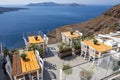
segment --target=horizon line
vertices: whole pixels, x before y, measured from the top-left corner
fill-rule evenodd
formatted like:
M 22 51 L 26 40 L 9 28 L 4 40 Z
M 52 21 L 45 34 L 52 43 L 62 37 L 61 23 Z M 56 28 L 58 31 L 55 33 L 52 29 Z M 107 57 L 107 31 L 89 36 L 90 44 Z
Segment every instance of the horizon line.
M 119 5 L 120 3 L 116 4 L 86 4 L 74 2 L 69 2 L 71 3 L 67 2 L 69 3 L 63 2 L 65 3 L 56 2 L 52 2 L 51 0 L 52 3 L 65 4 L 70 4 L 74 3 L 84 5 L 109 5 L 114 6 L 115 5 Z M 10 4 L 0 4 L 1 5 L 26 5 L 31 4 L 44 3 L 50 3 L 48 2 L 35 2 L 31 3 L 25 3 L 21 4 L 23 3 Z

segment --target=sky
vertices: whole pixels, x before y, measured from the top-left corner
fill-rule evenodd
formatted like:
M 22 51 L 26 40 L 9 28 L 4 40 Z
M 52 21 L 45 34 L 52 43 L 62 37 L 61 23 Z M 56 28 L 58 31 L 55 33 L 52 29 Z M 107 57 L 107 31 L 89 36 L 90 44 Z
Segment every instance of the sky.
M 50 2 L 63 3 L 76 3 L 83 4 L 96 5 L 113 5 L 120 4 L 120 0 L 0 0 L 0 5 L 12 5 L 23 4 L 36 3 L 46 2 Z

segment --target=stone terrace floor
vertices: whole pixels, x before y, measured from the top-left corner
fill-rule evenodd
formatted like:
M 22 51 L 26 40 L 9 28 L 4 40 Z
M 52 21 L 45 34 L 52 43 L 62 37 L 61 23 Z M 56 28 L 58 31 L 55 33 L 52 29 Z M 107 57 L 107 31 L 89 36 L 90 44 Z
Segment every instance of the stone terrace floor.
M 83 63 L 87 62 L 87 60 L 84 60 L 83 57 L 78 56 L 74 55 L 74 52 L 72 56 L 64 57 L 66 58 L 60 59 L 58 56 L 58 50 L 57 45 L 59 44 L 51 44 L 53 45 L 48 45 L 48 54 L 47 52 L 44 56 L 44 80 L 50 80 L 50 74 L 49 76 L 48 72 L 51 71 L 55 74 L 57 79 L 55 80 L 59 80 L 60 73 L 60 69 L 62 69 L 63 65 L 68 64 L 72 66 L 73 66 Z
M 91 69 L 91 66 L 92 62 L 88 63 L 87 63 L 88 61 L 84 59 L 82 59 L 84 58 L 80 56 L 76 56 L 73 52 L 73 55 L 68 57 L 66 57 L 62 59 L 61 60 L 58 56 L 58 49 L 57 45 L 59 44 L 51 44 L 53 45 L 48 45 L 48 54 L 47 52 L 44 56 L 44 80 L 52 80 L 50 77 L 50 76 L 49 72 L 52 71 L 56 77 L 56 79 L 54 80 L 60 80 L 60 69 L 62 69 L 63 65 L 68 64 L 72 66 L 76 66 L 76 67 L 73 67 L 73 74 L 69 76 L 66 76 L 64 80 L 71 80 L 69 79 L 74 80 L 80 80 L 78 77 L 80 67 L 85 68 L 87 71 L 87 69 Z M 105 77 L 105 75 L 107 76 L 113 73 L 112 68 L 113 70 L 114 63 L 114 59 L 113 61 L 111 57 L 110 60 L 111 61 L 107 63 L 106 60 L 107 62 L 108 57 L 104 58 L 103 59 L 103 60 L 100 65 L 95 67 L 94 70 L 94 74 L 91 80 L 99 80 L 100 77 L 100 79 L 104 77 Z M 80 65 L 78 64 L 83 64 L 81 63 L 85 63 L 84 65 Z M 77 67 L 76 65 L 77 65 L 79 66 Z M 64 76 L 63 77 L 64 79 Z

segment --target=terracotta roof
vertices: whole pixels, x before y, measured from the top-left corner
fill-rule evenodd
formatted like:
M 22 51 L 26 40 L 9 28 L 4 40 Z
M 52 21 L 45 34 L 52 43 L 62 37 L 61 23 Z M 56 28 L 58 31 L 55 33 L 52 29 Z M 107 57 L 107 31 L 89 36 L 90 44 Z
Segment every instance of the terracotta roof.
M 67 31 L 69 32 L 62 32 L 62 34 L 64 34 L 68 36 L 70 38 L 76 38 L 80 36 L 78 33 L 74 32 L 73 33 L 71 36 L 71 32 Z
M 37 60 L 35 55 L 34 52 L 35 51 L 29 51 L 24 53 L 27 55 L 26 58 L 27 59 L 29 60 L 27 61 L 23 61 L 23 60 L 20 56 L 19 54 L 15 55 L 13 55 L 13 61 L 12 74 L 13 76 L 18 75 L 25 74 L 30 72 L 35 71 L 40 69 L 40 67 Z
M 93 43 L 93 39 L 91 40 L 84 40 L 83 42 L 88 45 L 95 49 L 97 51 L 102 53 L 108 51 L 112 49 L 112 47 L 105 44 L 101 42 L 97 42 L 99 43 L 96 45 Z
M 14 53 L 13 58 L 12 70 L 12 74 L 13 76 L 18 75 L 22 73 L 21 63 L 19 54 L 15 54 Z
M 44 43 L 44 42 L 43 38 L 39 35 L 37 35 L 38 39 L 37 41 L 35 38 L 35 36 L 29 36 L 28 39 L 30 44 L 35 44 L 40 43 Z

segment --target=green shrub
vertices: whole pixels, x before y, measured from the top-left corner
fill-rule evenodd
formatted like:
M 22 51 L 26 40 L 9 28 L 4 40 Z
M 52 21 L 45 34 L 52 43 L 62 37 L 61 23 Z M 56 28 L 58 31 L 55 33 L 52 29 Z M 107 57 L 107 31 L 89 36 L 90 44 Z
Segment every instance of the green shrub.
M 24 53 L 23 53 L 20 55 L 23 60 L 25 60 L 27 55 Z
M 94 38 L 93 41 L 94 44 L 97 44 L 98 42 L 98 40 Z
M 68 74 L 72 74 L 72 69 L 70 65 L 63 65 L 62 71 L 63 69 L 64 73 L 70 75 Z
M 74 32 L 72 32 L 74 31 L 70 32 L 72 36 Z
M 70 45 L 64 43 L 60 43 L 62 44 L 58 45 L 59 51 L 61 53 L 72 51 L 72 48 L 71 50 Z
M 34 40 L 38 40 L 38 36 L 33 37 L 36 39 Z

